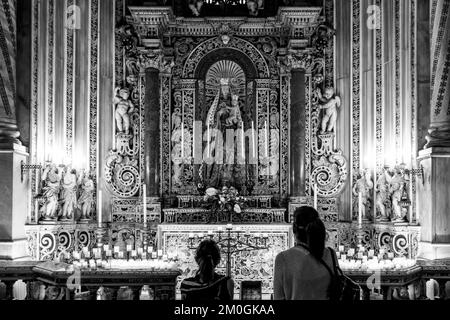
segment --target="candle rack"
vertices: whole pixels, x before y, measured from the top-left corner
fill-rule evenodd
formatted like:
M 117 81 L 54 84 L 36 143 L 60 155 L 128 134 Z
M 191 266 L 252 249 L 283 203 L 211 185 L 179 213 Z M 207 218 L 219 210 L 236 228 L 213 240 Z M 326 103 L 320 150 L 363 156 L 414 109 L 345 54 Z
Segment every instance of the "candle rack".
M 221 251 L 225 253 L 226 257 L 226 270 L 227 276 L 231 277 L 231 256 L 241 252 L 249 252 L 269 249 L 268 242 L 268 235 L 264 234 L 260 236 L 253 236 L 248 232 L 245 233 L 240 229 L 233 230 L 232 226 L 227 226 L 225 231 L 219 227 L 215 234 L 210 231 L 207 235 L 201 234 L 196 235 L 192 234 L 189 235 L 188 246 L 189 250 L 196 250 L 200 242 L 207 239 L 215 240 Z

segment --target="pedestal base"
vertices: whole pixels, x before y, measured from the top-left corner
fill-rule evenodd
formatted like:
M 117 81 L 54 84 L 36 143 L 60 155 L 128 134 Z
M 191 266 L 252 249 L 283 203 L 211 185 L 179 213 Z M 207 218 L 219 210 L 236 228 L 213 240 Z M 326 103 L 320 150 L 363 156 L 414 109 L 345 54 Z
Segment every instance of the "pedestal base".
M 450 244 L 435 244 L 424 242 L 420 242 L 419 245 L 418 259 L 431 260 L 435 260 L 450 259 Z
M 27 163 L 28 154 L 26 148 L 20 145 L 12 143 L 0 143 L 0 184 L 1 188 L 0 197 L 0 259 L 15 260 L 27 256 L 26 251 L 27 246 L 26 241 L 25 225 L 27 221 L 28 203 L 28 179 L 26 174 L 22 180 L 21 162 Z
M 439 259 L 445 257 L 450 257 L 450 176 L 447 169 L 450 168 L 450 148 L 430 148 L 420 152 L 418 160 L 424 171 L 424 179 L 419 179 L 418 184 L 418 212 L 420 216 L 421 232 L 421 241 L 419 249 L 421 253 L 420 257 L 431 259 Z
M 29 256 L 26 249 L 27 245 L 27 241 L 28 240 L 25 239 L 21 240 L 16 240 L 9 242 L 1 242 L 0 240 L 0 260 L 20 260 L 28 257 Z

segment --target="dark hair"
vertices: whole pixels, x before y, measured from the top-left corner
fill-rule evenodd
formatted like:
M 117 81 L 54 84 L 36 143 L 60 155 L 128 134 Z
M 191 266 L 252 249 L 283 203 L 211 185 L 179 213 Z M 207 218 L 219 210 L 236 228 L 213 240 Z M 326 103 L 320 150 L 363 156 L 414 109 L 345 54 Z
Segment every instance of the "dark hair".
M 208 239 L 201 242 L 196 251 L 195 259 L 199 267 L 199 269 L 197 273 L 200 277 L 203 282 L 209 282 L 213 279 L 214 275 L 214 270 L 216 266 L 220 263 L 220 250 L 216 242 L 210 239 Z
M 326 231 L 324 223 L 321 220 L 318 213 L 314 208 L 305 206 L 296 209 L 294 213 L 294 217 L 293 230 L 296 235 L 298 241 L 302 242 L 307 244 L 313 256 L 319 259 L 323 257 L 325 247 Z

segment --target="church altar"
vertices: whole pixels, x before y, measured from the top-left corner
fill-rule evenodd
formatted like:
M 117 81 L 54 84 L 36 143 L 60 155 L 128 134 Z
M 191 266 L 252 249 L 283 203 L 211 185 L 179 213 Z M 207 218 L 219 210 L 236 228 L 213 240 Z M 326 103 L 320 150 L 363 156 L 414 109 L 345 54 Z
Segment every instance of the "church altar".
M 250 252 L 243 252 L 233 255 L 231 260 L 232 276 L 235 284 L 234 295 L 236 299 L 241 299 L 241 287 L 242 281 L 260 282 L 262 290 L 262 299 L 270 299 L 273 292 L 273 269 L 275 257 L 278 253 L 289 248 L 293 245 L 293 239 L 291 227 L 287 224 L 253 225 L 255 224 L 233 224 L 233 237 L 236 237 L 236 230 L 240 230 L 242 234 L 246 233 L 252 238 L 256 235 L 262 235 L 267 236 L 267 250 L 257 250 Z M 226 225 L 185 225 L 161 224 L 158 228 L 158 244 L 165 254 L 175 253 L 183 263 L 180 263 L 181 275 L 178 279 L 177 290 L 179 290 L 179 285 L 184 278 L 193 276 L 198 268 L 194 258 L 195 254 L 195 249 L 189 247 L 189 236 L 194 235 L 199 238 L 211 235 L 216 237 L 218 228 L 226 229 Z M 226 271 L 226 258 L 223 253 L 221 263 L 217 270 L 225 275 Z
M 235 285 L 235 297 L 240 298 L 244 282 L 260 283 L 262 298 L 270 299 L 273 289 L 273 265 L 276 254 L 293 246 L 292 216 L 296 208 L 307 205 L 316 207 L 327 228 L 327 245 L 334 248 L 363 246 L 376 252 L 384 250 L 396 256 L 416 259 L 420 234 L 414 198 L 421 171 L 401 167 L 360 169 L 359 152 L 350 154 L 343 146 L 340 129 L 336 126 L 342 102 L 335 88 L 333 62 L 335 32 L 329 26 L 322 7 L 281 7 L 275 16 L 250 20 L 245 17 L 184 18 L 175 16 L 169 7 L 128 7 L 130 15 L 118 21 L 115 28 L 115 88 L 105 112 L 110 120 L 101 125 L 104 145 L 99 144 L 95 130 L 88 133 L 90 142 L 88 168 L 51 156 L 39 166 L 22 165 L 21 173 L 29 179 L 33 196 L 29 208 L 26 229 L 28 254 L 35 260 L 53 260 L 63 254 L 107 244 L 111 246 L 139 248 L 151 247 L 179 257 L 181 272 L 177 285 L 196 271 L 192 238 L 214 235 L 231 224 L 233 229 L 232 235 L 247 234 L 249 238 L 262 237 L 266 240 L 267 249 L 239 252 L 231 257 L 231 270 Z M 219 191 L 234 188 L 247 204 L 238 210 L 213 212 L 204 208 L 205 196 L 212 187 Z M 89 116 L 93 123 L 99 119 L 93 111 Z M 221 272 L 226 268 L 222 259 Z

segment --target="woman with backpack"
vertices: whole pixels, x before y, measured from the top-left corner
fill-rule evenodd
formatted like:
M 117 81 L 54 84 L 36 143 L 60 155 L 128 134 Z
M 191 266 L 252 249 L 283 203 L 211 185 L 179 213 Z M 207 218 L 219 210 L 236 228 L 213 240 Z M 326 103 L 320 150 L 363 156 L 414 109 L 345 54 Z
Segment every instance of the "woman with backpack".
M 286 251 L 282 252 L 276 257 L 274 271 L 274 300 L 338 300 L 337 293 L 340 281 L 339 268 L 336 255 L 333 249 L 329 248 L 325 248 L 326 232 L 324 224 L 321 220 L 317 211 L 311 207 L 301 207 L 296 210 L 294 214 L 293 231 L 296 237 L 296 245 L 292 248 Z

